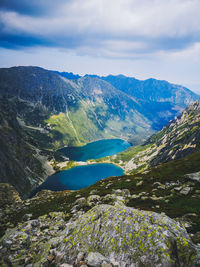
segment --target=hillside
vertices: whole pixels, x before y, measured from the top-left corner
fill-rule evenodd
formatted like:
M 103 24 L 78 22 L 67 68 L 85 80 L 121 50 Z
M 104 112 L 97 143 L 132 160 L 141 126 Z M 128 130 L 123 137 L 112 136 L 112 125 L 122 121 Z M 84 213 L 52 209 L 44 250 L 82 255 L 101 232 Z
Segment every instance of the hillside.
M 200 155 L 199 151 L 183 159 L 172 161 L 151 169 L 145 174 L 140 174 L 107 178 L 87 188 L 72 192 L 67 191 L 59 192 L 43 191 L 37 194 L 34 198 L 22 201 L 12 187 L 5 184 L 0 184 L 0 192 L 8 196 L 7 201 L 2 197 L 1 203 L 5 208 L 0 220 L 2 235 L 6 228 L 10 228 L 2 238 L 1 264 L 10 263 L 15 265 L 38 264 L 42 267 L 67 263 L 72 265 L 84 263 L 94 267 L 104 261 L 111 264 L 118 263 L 120 267 L 124 264 L 142 264 L 146 266 L 162 266 L 169 263 L 176 267 L 177 260 L 183 266 L 199 266 L 199 248 L 191 242 L 200 243 L 200 214 L 199 205 L 200 192 L 199 188 L 200 184 L 199 176 L 200 168 L 199 163 Z M 130 257 L 134 250 L 134 258 Z M 166 216 L 170 216 L 173 220 Z
M 183 158 L 188 155 L 196 151 L 200 151 L 200 134 L 199 130 L 200 126 L 200 102 L 196 101 L 185 109 L 181 115 L 177 117 L 166 126 L 162 130 L 155 134 L 151 137 L 142 145 L 130 148 L 125 151 L 120 153 L 115 156 L 105 158 L 98 161 L 102 161 L 105 160 L 117 163 L 123 167 L 127 172 L 134 173 L 139 171 L 143 171 L 149 167 L 155 166 L 161 163 L 167 162 L 173 160 Z
M 11 100 L 16 107 L 17 114 L 22 126 L 28 130 L 36 131 L 36 133 L 42 137 L 36 139 L 43 139 L 44 135 L 50 138 L 39 144 L 46 148 L 56 148 L 71 145 L 80 145 L 90 141 L 102 138 L 123 137 L 128 138 L 132 135 L 135 135 L 135 141 L 138 143 L 141 138 L 147 136 L 152 133 L 151 122 L 145 116 L 138 112 L 138 104 L 128 96 L 118 90 L 108 83 L 97 78 L 84 77 L 74 81 L 65 78 L 57 73 L 36 67 L 15 67 L 13 68 L 0 70 L 0 90 L 1 96 Z

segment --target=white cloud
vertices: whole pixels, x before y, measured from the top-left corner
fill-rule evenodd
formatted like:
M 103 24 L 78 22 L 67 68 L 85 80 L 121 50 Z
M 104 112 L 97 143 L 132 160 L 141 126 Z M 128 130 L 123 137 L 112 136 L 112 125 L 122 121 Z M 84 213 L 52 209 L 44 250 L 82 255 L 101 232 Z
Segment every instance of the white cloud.
M 142 79 L 150 77 L 154 77 L 188 85 L 195 89 L 200 83 L 199 73 L 200 65 L 200 0 L 56 0 L 41 1 L 35 0 L 17 2 L 13 0 L 5 0 L 8 6 L 0 11 L 0 45 L 6 47 L 21 50 L 0 50 L 4 53 L 1 65 L 26 64 L 40 65 L 44 67 L 72 71 L 82 73 L 100 73 L 104 74 L 113 73 L 120 73 L 138 77 Z M 30 54 L 30 47 L 25 50 L 25 46 L 33 47 Z M 43 47 L 38 47 L 42 43 Z
M 130 53 L 145 53 L 149 51 L 178 49 L 182 49 L 194 42 L 199 41 L 200 37 L 200 15 L 199 17 L 200 4 L 200 0 L 108 0 L 76 0 L 72 1 L 68 1 L 64 4 L 58 5 L 54 13 L 48 16 L 46 15 L 37 17 L 23 14 L 12 11 L 2 11 L 0 14 L 0 19 L 4 26 L 4 32 L 9 33 L 17 32 L 22 35 L 24 34 L 43 38 L 47 42 L 51 42 L 53 47 L 60 46 L 68 48 L 72 46 L 70 39 L 75 47 L 81 47 L 83 52 L 85 46 L 93 49 L 98 44 L 105 45 L 102 49 L 109 50 L 109 44 L 113 54 L 115 49 L 117 54 L 121 51 L 126 54 L 128 49 Z

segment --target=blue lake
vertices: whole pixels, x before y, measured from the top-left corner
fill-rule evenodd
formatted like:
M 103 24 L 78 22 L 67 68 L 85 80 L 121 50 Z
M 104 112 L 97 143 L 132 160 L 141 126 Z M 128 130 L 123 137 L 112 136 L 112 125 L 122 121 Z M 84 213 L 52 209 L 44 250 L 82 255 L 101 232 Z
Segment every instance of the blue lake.
M 65 155 L 67 157 L 71 160 L 80 161 L 85 161 L 89 159 L 98 159 L 102 157 L 114 155 L 120 152 L 126 150 L 129 146 L 130 148 L 131 144 L 121 139 L 104 139 L 102 140 L 96 141 L 80 147 L 66 147 L 59 150 L 58 151 Z
M 112 176 L 119 176 L 124 174 L 124 170 L 119 167 L 115 165 L 106 163 L 103 163 L 99 164 L 94 164 L 74 167 L 68 170 L 62 171 L 55 174 L 51 176 L 42 184 L 35 190 L 32 192 L 31 197 L 35 195 L 38 192 L 42 190 L 46 189 L 54 191 L 71 190 L 76 190 L 87 187 L 104 178 L 106 178 Z
M 31 193 L 31 197 L 35 195 L 39 191 L 46 189 L 54 191 L 71 190 L 78 190 L 87 187 L 104 178 L 112 176 L 119 176 L 124 174 L 124 170 L 115 165 L 106 163 L 101 163 L 97 164 L 94 164 L 74 167 L 68 170 L 62 171 L 55 174 L 47 178 L 48 179 Z M 102 157 L 109 156 L 116 154 L 122 151 L 131 146 L 129 143 L 121 139 L 106 139 L 93 142 L 81 147 L 69 147 L 58 150 L 71 160 L 80 161 L 85 161 L 89 159 L 97 159 Z

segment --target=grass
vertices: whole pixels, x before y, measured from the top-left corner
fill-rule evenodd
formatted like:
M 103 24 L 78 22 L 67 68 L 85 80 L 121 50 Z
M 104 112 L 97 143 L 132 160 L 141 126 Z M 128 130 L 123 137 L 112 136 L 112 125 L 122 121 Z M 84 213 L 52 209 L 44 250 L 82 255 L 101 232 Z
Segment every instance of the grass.
M 149 148 L 150 147 L 152 146 L 150 145 L 139 145 L 141 146 L 130 147 L 125 151 L 117 154 L 116 159 L 115 157 L 114 162 L 115 160 L 117 161 L 122 160 L 124 162 L 128 162 L 130 160 L 140 152 L 142 152 Z
M 31 213 L 34 218 L 53 211 L 62 211 L 69 213 L 76 199 L 82 197 L 88 197 L 91 191 L 95 189 L 97 195 L 102 196 L 112 193 L 113 189 L 129 189 L 130 193 L 137 195 L 146 192 L 147 199 L 138 198 L 136 199 L 130 199 L 126 206 L 128 206 L 144 210 L 148 210 L 158 212 L 164 212 L 169 216 L 173 218 L 180 217 L 189 213 L 194 213 L 198 216 L 190 218 L 193 224 L 190 232 L 194 233 L 200 230 L 200 207 L 199 203 L 200 195 L 196 190 L 200 189 L 199 183 L 190 181 L 185 175 L 186 174 L 200 171 L 200 152 L 196 152 L 183 159 L 177 160 L 162 164 L 156 167 L 149 169 L 147 173 L 137 173 L 133 175 L 126 175 L 119 177 L 112 177 L 104 179 L 86 188 L 76 191 L 70 193 L 66 191 L 46 193 L 43 191 L 34 199 L 30 200 L 30 205 L 11 211 L 9 215 L 5 221 L 4 225 L 1 230 L 2 234 L 6 227 L 5 225 L 10 222 L 15 225 L 22 220 L 24 214 Z M 186 196 L 177 193 L 172 189 L 178 185 L 172 185 L 165 189 L 159 188 L 155 191 L 152 191 L 155 189 L 154 182 L 160 182 L 163 186 L 167 183 L 174 183 L 178 181 L 184 185 L 190 185 L 192 191 Z M 150 199 L 153 195 L 162 199 L 157 200 Z M 166 198 L 170 201 L 168 203 L 164 202 Z M 89 207 L 85 206 L 85 210 L 89 210 Z M 142 181 L 141 185 L 137 184 Z M 47 197 L 49 193 L 51 197 Z

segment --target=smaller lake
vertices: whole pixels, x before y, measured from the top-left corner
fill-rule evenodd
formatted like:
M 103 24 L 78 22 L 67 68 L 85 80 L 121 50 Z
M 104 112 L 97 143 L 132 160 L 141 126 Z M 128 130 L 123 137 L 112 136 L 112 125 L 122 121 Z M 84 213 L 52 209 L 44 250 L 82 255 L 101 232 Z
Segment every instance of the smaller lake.
M 89 143 L 87 145 L 79 147 L 66 147 L 59 150 L 57 151 L 60 152 L 71 160 L 80 161 L 86 161 L 89 159 L 98 159 L 107 156 L 111 156 L 116 154 L 125 150 L 129 147 L 131 146 L 131 144 L 121 139 L 105 139 L 101 140 Z
M 103 163 L 99 164 L 94 164 L 74 167 L 68 170 L 63 171 L 56 173 L 53 175 L 47 178 L 48 179 L 31 193 L 31 197 L 32 197 L 38 192 L 42 190 L 46 189 L 54 191 L 71 190 L 78 190 L 89 186 L 104 178 L 106 178 L 112 176 L 120 176 L 124 174 L 124 170 L 119 167 L 113 164 L 106 163 Z

